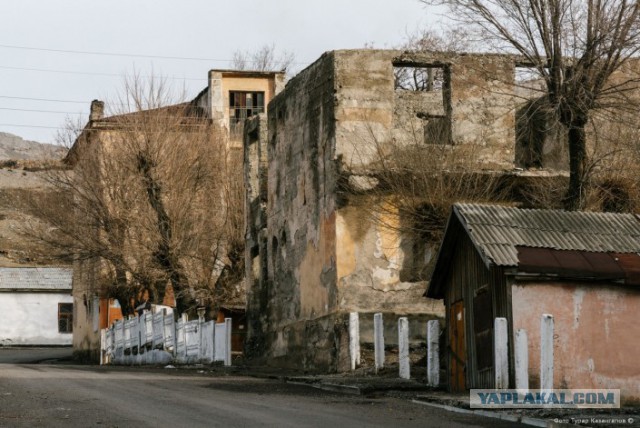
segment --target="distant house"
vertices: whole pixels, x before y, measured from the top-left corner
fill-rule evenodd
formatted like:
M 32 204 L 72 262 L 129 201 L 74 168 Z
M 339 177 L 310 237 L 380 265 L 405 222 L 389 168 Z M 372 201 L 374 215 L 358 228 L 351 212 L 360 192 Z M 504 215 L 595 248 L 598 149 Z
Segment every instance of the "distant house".
M 4 346 L 19 345 L 72 345 L 73 298 L 71 294 L 72 286 L 72 268 L 0 268 L 0 311 L 2 318 L 0 325 L 0 345 Z
M 540 344 L 540 321 L 542 313 L 554 315 L 554 388 L 620 388 L 623 401 L 640 399 L 640 374 L 636 360 L 640 354 L 640 329 L 636 320 L 640 307 L 640 220 L 631 214 L 529 210 L 487 205 L 456 204 L 453 208 L 426 296 L 444 300 L 446 311 L 446 355 L 448 388 L 453 391 L 494 387 L 493 346 L 493 321 L 495 317 L 506 317 L 509 333 L 510 383 L 514 387 L 514 331 L 526 329 L 529 339 L 529 386 L 539 388 Z

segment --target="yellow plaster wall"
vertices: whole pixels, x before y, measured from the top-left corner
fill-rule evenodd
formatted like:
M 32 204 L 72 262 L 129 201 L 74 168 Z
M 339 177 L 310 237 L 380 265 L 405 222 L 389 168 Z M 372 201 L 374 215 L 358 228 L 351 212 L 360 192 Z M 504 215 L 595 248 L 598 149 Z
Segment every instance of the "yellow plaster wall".
M 230 91 L 263 92 L 265 95 L 265 113 L 268 102 L 273 98 L 274 94 L 275 83 L 272 77 L 257 78 L 237 77 L 227 77 L 223 75 L 222 82 L 222 89 L 224 104 L 222 105 L 226 106 L 225 114 L 225 118 L 228 119 L 229 95 Z

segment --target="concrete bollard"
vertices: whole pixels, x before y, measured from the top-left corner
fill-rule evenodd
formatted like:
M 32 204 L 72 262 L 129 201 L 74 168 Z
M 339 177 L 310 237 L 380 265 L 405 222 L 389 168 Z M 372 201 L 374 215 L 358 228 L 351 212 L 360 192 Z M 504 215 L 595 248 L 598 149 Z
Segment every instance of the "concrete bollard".
M 509 388 L 509 374 L 508 351 L 508 331 L 506 318 L 495 318 L 494 325 L 494 358 L 495 380 L 495 389 L 505 389 Z
M 523 329 L 518 329 L 515 334 L 515 345 L 514 350 L 515 356 L 515 377 L 516 389 L 521 390 L 529 390 L 529 371 L 528 373 L 529 365 L 528 342 L 527 332 Z
M 410 379 L 410 371 L 409 348 L 409 327 L 408 320 L 405 316 L 398 319 L 398 329 L 399 359 L 399 377 L 403 379 Z
M 355 370 L 360 363 L 360 347 L 359 324 L 359 315 L 356 311 L 349 314 L 349 345 L 351 365 L 351 371 Z
M 553 353 L 554 319 L 552 315 L 548 314 L 542 314 L 541 319 L 540 346 L 541 355 L 540 360 L 540 389 L 544 390 L 548 390 L 553 388 L 554 357 Z
M 375 368 L 376 372 L 384 367 L 385 360 L 384 337 L 384 330 L 383 317 L 382 313 L 375 313 L 374 316 L 374 358 Z
M 226 346 L 224 364 L 226 366 L 232 366 L 232 343 L 231 339 L 232 335 L 232 318 L 225 318 L 225 340 Z
M 439 347 L 440 325 L 439 320 L 430 320 L 427 324 L 427 380 L 429 386 L 437 387 L 439 384 L 440 364 L 439 359 Z

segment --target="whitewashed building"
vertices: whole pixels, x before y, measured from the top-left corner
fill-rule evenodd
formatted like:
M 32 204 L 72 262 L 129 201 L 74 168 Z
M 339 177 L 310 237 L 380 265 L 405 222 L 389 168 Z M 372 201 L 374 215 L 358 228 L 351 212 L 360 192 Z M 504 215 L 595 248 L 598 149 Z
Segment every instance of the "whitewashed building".
M 72 285 L 72 269 L 67 268 L 35 267 L 33 268 L 0 268 L 0 311 L 2 318 L 0 325 L 0 346 L 33 345 L 72 345 L 73 310 Z

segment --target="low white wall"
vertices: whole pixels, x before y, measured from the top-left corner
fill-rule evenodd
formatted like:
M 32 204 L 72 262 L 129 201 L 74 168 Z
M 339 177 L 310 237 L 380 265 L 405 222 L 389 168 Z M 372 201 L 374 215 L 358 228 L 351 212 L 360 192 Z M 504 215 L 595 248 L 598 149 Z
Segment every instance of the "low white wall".
M 72 333 L 58 333 L 58 303 L 72 303 L 73 300 L 69 290 L 65 292 L 0 292 L 0 311 L 2 315 L 0 323 L 0 344 L 5 346 L 16 345 L 72 345 Z

